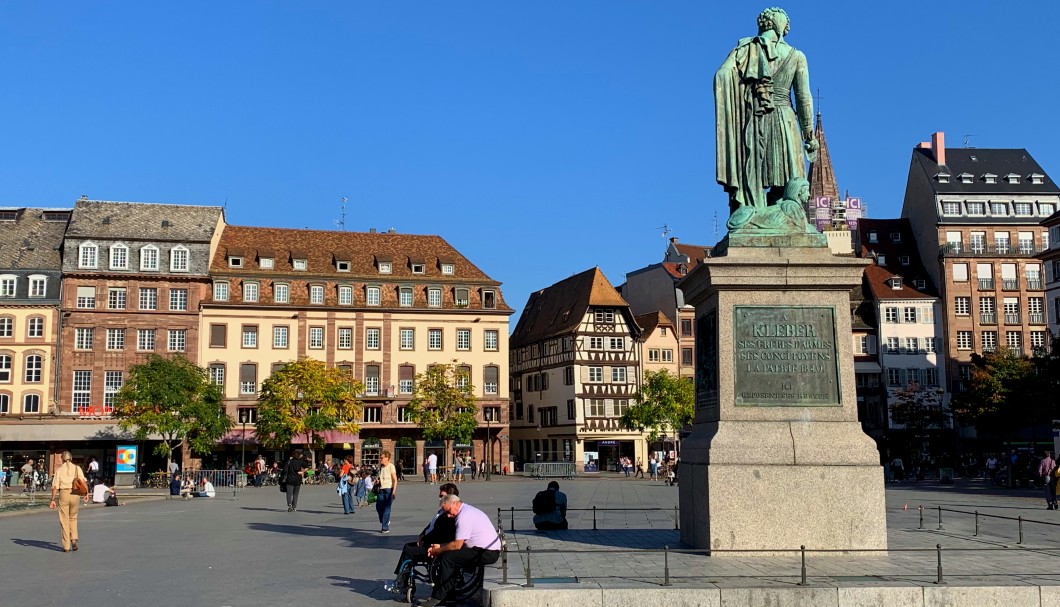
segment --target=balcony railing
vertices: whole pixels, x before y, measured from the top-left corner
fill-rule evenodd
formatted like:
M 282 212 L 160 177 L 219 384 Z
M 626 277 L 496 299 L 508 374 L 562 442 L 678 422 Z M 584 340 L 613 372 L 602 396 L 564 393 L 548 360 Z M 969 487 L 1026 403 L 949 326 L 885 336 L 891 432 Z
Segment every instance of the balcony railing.
M 994 279 L 990 278 L 978 278 L 978 288 L 981 290 L 993 290 L 995 287 L 994 283 Z
M 1011 324 L 1009 325 L 1017 324 L 1021 324 L 1021 315 L 1018 313 L 1004 313 L 1004 320 L 1005 324 Z
M 1027 288 L 1033 290 L 1043 290 L 1043 285 L 1041 279 L 1037 278 L 1027 278 Z
M 1017 249 L 1006 245 L 999 246 L 995 245 L 982 245 L 975 243 L 968 245 L 961 243 L 948 243 L 940 247 L 939 257 L 1028 257 L 1044 251 L 1044 247 L 1036 246 L 1021 242 Z
M 1018 279 L 1002 279 L 1002 290 L 1019 290 L 1019 283 Z
M 1032 313 L 1034 312 L 1028 314 L 1029 323 L 1034 324 L 1045 324 L 1044 317 L 1044 313 Z
M 997 315 L 994 313 L 980 313 L 980 324 L 997 324 Z

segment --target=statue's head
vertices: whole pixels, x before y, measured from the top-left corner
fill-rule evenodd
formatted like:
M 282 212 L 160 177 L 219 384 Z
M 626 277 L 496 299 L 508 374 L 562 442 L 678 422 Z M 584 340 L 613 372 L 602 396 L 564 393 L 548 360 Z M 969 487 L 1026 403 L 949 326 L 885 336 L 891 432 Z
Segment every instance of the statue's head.
M 771 7 L 762 11 L 757 19 L 759 34 L 772 30 L 782 36 L 786 35 L 790 30 L 790 21 L 786 12 L 782 9 L 778 7 Z
M 808 202 L 810 194 L 810 189 L 808 179 L 797 177 L 789 180 L 785 187 L 783 199 L 795 201 L 801 204 Z

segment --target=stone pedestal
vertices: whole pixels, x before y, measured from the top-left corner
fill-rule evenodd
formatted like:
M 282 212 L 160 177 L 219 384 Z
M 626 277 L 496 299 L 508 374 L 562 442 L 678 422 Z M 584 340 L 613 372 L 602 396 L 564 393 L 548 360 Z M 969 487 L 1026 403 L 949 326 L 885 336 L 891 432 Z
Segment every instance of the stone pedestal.
M 682 442 L 679 485 L 682 542 L 698 548 L 723 549 L 832 549 L 853 550 L 887 548 L 883 473 L 875 443 L 862 431 L 857 414 L 851 331 L 850 290 L 861 283 L 866 260 L 834 256 L 817 241 L 796 242 L 783 247 L 745 246 L 723 243 L 724 256 L 706 260 L 681 283 L 687 301 L 697 309 L 696 416 L 692 434 Z

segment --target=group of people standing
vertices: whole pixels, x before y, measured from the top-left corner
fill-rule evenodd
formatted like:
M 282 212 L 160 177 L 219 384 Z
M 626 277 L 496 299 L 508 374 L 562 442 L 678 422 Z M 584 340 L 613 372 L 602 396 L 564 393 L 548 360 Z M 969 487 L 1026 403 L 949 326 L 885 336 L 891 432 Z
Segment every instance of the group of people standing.
M 399 477 L 390 451 L 384 450 L 380 455 L 380 466 L 377 477 L 373 479 L 369 472 L 362 473 L 354 469 L 352 456 L 345 457 L 340 470 L 337 491 L 342 502 L 345 515 L 354 512 L 354 498 L 358 505 L 363 505 L 362 500 L 368 501 L 368 493 L 373 494 L 382 534 L 389 533 L 392 506 L 395 500 Z M 280 477 L 280 490 L 285 493 L 288 513 L 297 511 L 299 494 L 305 479 L 305 474 L 311 465 L 306 461 L 302 449 L 295 449 L 283 467 Z

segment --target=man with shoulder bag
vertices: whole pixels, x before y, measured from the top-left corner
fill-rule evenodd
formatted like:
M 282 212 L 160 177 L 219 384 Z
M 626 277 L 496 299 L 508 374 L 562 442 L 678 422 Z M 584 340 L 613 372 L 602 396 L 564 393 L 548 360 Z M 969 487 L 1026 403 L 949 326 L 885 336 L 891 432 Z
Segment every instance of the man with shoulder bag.
M 280 484 L 281 490 L 286 493 L 286 497 L 288 508 L 288 512 L 293 512 L 297 510 L 299 492 L 302 484 L 305 470 L 307 466 L 303 458 L 303 451 L 300 449 L 295 449 L 285 465 L 281 474 Z

